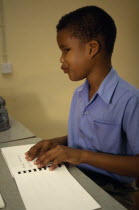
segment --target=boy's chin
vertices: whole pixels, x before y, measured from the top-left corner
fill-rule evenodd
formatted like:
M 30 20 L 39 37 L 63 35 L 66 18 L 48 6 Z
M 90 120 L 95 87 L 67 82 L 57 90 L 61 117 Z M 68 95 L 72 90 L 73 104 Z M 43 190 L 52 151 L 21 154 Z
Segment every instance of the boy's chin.
M 81 78 L 73 76 L 68 74 L 70 80 L 73 81 L 79 81 L 84 79 L 85 78 Z

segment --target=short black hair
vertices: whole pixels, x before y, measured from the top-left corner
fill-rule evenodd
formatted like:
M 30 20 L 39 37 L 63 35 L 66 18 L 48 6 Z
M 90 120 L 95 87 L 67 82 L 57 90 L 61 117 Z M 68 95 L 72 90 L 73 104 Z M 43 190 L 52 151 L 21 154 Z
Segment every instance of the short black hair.
M 72 30 L 72 34 L 73 36 L 78 38 L 85 43 L 86 43 L 99 36 L 101 36 L 104 41 L 106 52 L 110 55 L 112 54 L 116 37 L 117 30 L 116 27 L 115 23 L 111 16 L 108 14 L 102 9 L 96 6 L 87 6 L 78 9 L 63 16 L 61 18 L 56 26 L 57 32 L 64 29 L 68 28 Z

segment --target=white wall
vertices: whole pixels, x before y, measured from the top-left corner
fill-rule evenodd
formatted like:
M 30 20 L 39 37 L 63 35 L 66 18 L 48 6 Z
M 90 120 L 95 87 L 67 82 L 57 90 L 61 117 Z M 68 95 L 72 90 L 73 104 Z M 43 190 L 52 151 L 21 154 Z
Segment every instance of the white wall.
M 16 119 L 22 122 L 38 136 L 44 138 L 49 138 L 66 134 L 67 130 L 67 122 L 71 98 L 75 87 L 79 86 L 82 82 L 72 82 L 69 80 L 67 75 L 64 75 L 60 68 L 60 64 L 59 60 L 60 54 L 56 41 L 56 25 L 61 16 L 77 8 L 87 5 L 96 5 L 101 7 L 109 13 L 115 20 L 118 30 L 118 34 L 116 42 L 115 49 L 113 56 L 113 65 L 117 70 L 120 75 L 134 85 L 139 88 L 138 58 L 139 56 L 139 46 L 138 42 L 139 38 L 139 7 L 138 0 L 112 0 L 114 1 L 106 0 L 49 0 L 5 0 L 4 3 L 5 9 L 6 27 L 7 43 L 9 60 L 13 65 L 13 73 L 10 75 L 4 75 L 0 74 L 0 95 L 4 97 L 6 100 L 9 113 Z

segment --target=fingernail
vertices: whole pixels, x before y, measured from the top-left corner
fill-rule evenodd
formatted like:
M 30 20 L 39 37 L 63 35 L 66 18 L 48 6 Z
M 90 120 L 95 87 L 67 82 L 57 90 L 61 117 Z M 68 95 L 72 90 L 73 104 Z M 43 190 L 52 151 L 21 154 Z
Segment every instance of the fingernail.
M 51 171 L 52 171 L 56 169 L 56 167 L 53 167 L 53 166 L 48 169 Z
M 53 169 L 53 167 L 49 167 L 49 170 L 52 171 Z
M 39 162 L 39 159 L 37 159 L 33 162 L 36 164 L 39 164 L 40 160 Z
M 29 155 L 24 156 L 27 158 L 30 158 Z

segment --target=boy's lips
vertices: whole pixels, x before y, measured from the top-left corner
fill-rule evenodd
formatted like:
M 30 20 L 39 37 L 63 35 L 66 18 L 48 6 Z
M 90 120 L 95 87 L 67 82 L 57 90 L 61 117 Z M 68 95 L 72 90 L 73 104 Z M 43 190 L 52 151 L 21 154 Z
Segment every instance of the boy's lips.
M 62 66 L 61 69 L 65 72 L 63 73 L 68 73 L 69 69 Z

